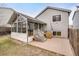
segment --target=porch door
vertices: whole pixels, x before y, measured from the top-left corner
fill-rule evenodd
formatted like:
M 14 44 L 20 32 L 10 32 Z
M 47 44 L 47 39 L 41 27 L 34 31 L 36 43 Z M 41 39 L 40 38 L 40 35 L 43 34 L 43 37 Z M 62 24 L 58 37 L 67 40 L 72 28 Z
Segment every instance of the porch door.
M 28 23 L 29 28 L 28 31 L 28 35 L 31 36 L 33 35 L 33 26 L 34 28 L 33 23 Z

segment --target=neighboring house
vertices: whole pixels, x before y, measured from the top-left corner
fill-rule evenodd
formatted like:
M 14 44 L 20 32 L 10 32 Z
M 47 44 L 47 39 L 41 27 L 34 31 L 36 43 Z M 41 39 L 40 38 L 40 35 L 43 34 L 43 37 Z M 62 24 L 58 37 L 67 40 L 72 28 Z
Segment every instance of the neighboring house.
M 77 10 L 75 11 L 72 19 L 73 21 L 73 28 L 75 29 L 79 29 L 79 6 L 77 6 Z
M 11 25 L 10 26 L 11 23 L 9 22 L 13 22 L 12 19 L 13 21 L 16 17 L 16 14 L 14 10 L 10 8 L 0 7 L 0 34 L 2 35 L 3 34 L 10 33 L 11 29 L 10 31 Z
M 71 10 L 64 9 L 60 8 L 52 7 L 49 7 L 45 8 L 42 12 L 38 14 L 35 18 L 40 20 L 41 21 L 45 22 L 47 25 L 47 29 L 45 30 L 50 31 L 53 33 L 53 37 L 61 37 L 68 38 L 68 34 L 69 22 L 69 17 Z

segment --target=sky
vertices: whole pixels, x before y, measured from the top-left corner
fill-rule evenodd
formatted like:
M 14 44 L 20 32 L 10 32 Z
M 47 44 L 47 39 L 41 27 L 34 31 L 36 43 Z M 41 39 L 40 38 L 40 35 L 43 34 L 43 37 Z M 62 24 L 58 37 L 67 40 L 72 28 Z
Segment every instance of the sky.
M 69 17 L 69 24 L 72 25 L 73 24 L 72 19 L 74 11 L 77 9 L 76 6 L 79 5 L 79 4 L 75 3 L 0 3 L 0 7 L 5 7 L 12 8 L 17 11 L 25 14 L 29 16 L 34 17 L 39 14 L 42 10 L 48 6 L 62 8 L 72 10 L 72 11 Z

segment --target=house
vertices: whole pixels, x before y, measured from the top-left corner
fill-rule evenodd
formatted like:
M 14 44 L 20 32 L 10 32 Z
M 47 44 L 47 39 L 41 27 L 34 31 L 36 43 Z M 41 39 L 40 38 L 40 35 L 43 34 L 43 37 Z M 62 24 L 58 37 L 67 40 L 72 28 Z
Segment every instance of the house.
M 69 22 L 69 17 L 71 10 L 63 9 L 64 8 L 51 7 L 47 6 L 49 7 L 46 8 L 35 17 L 35 18 L 40 20 L 41 21 L 45 22 L 47 25 L 46 30 L 52 32 L 53 33 L 53 37 L 59 37 L 68 38 L 68 34 Z
M 77 10 L 75 11 L 72 19 L 73 21 L 73 28 L 75 29 L 79 29 L 79 6 L 77 6 Z
M 39 35 L 37 34 L 39 32 L 39 34 L 41 35 L 40 32 L 44 32 L 46 26 L 46 23 L 43 22 L 39 20 L 35 19 L 31 17 L 30 16 L 24 15 L 25 14 L 19 13 L 17 12 L 18 16 L 15 22 L 12 24 L 12 30 L 11 30 L 11 38 L 19 40 L 19 41 L 22 41 L 22 42 L 31 42 L 33 40 L 33 36 L 36 34 L 36 35 Z M 39 31 L 41 31 L 39 32 Z M 41 37 L 40 38 L 41 38 Z M 44 40 L 44 39 L 43 40 Z
M 11 27 L 10 23 L 11 25 L 10 21 L 11 22 L 12 21 L 13 23 L 12 19 L 13 20 L 17 17 L 15 11 L 13 9 L 4 7 L 0 7 L 0 35 L 1 35 L 5 34 L 10 33 L 11 29 L 10 31 Z
M 52 32 L 53 33 L 53 37 L 61 37 L 68 38 L 68 34 L 69 20 L 69 16 L 71 11 L 66 9 L 59 8 L 53 7 L 48 7 L 46 8 L 38 15 L 34 18 L 31 17 L 24 14 L 18 12 L 10 8 L 0 8 L 1 12 L 0 10 L 1 16 L 4 16 L 0 18 L 3 18 L 1 19 L 0 20 L 1 20 L 1 24 L 0 25 L 4 28 L 10 28 L 11 34 L 11 38 L 12 38 L 25 42 L 29 42 L 33 40 L 32 37 L 36 35 L 37 37 L 37 35 L 43 40 L 44 40 L 44 36 L 40 33 L 44 33 L 45 31 Z

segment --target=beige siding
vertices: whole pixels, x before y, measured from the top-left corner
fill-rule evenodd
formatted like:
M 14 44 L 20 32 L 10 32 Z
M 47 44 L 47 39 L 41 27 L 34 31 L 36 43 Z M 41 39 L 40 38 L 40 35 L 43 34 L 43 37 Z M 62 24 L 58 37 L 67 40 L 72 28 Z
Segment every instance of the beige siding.
M 69 19 L 68 20 L 69 17 L 67 12 L 65 12 L 56 10 L 48 9 L 46 11 L 36 18 L 38 19 L 46 23 L 47 23 L 47 30 L 50 31 L 51 31 L 51 27 L 50 22 L 52 25 L 52 27 L 54 31 L 61 31 L 61 37 L 63 37 L 67 38 L 68 36 L 68 27 L 69 21 L 68 23 Z M 53 22 L 52 19 L 53 14 L 54 15 L 61 15 L 61 21 Z

